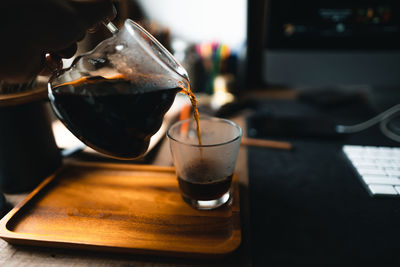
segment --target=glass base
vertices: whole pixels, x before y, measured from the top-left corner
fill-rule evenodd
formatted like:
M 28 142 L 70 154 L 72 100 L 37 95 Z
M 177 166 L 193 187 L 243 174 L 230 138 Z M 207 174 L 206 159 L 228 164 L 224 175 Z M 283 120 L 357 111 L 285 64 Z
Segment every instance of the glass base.
M 211 210 L 220 207 L 230 201 L 231 197 L 230 191 L 229 191 L 224 194 L 224 195 L 217 199 L 213 200 L 195 200 L 182 195 L 183 200 L 190 205 L 195 208 L 199 210 Z

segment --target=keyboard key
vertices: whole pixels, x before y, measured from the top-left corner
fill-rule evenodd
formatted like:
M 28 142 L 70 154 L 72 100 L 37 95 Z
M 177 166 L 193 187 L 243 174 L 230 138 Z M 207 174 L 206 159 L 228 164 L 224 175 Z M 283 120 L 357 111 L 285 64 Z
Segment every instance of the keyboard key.
M 371 193 L 375 196 L 394 196 L 398 195 L 398 193 L 393 186 L 389 185 L 378 185 L 372 184 L 374 185 L 369 185 L 368 187 Z
M 393 149 L 388 147 L 380 147 L 380 151 L 385 152 L 383 153 L 393 154 Z
M 389 176 L 393 176 L 400 177 L 400 171 L 398 170 L 387 170 L 386 172 Z
M 381 167 L 392 167 L 396 166 L 391 162 L 393 161 L 386 159 L 377 159 L 373 161 L 375 162 L 375 164 Z
M 372 159 L 364 158 L 354 158 L 350 160 L 354 165 L 361 166 L 365 165 L 368 166 L 375 166 L 379 165 L 379 166 L 381 165 L 377 164 L 376 160 Z M 392 165 L 391 161 L 388 161 L 390 165 L 391 167 Z
M 362 179 L 368 184 L 378 184 L 395 185 L 399 185 L 400 187 L 400 179 L 392 177 L 382 176 L 363 176 Z
M 360 175 L 386 175 L 386 173 L 383 169 L 379 168 L 371 168 L 373 169 L 365 168 L 360 168 L 362 169 L 357 169 Z
M 379 166 L 375 165 L 365 165 L 362 163 L 358 163 L 354 164 L 353 162 L 354 165 L 357 169 L 358 170 L 372 171 L 377 170 L 385 170 L 385 169 Z

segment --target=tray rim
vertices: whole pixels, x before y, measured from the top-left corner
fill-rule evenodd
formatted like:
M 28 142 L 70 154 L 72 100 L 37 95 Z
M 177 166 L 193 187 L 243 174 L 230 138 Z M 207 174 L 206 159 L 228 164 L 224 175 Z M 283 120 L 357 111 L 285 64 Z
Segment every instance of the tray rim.
M 19 203 L 0 220 L 0 238 L 11 244 L 22 245 L 32 245 L 56 248 L 77 249 L 97 251 L 129 253 L 135 253 L 143 255 L 172 256 L 195 258 L 219 258 L 227 256 L 234 252 L 240 246 L 242 237 L 240 218 L 240 201 L 237 175 L 234 173 L 235 179 L 234 201 L 237 203 L 231 207 L 232 215 L 236 217 L 239 225 L 238 229 L 234 229 L 231 236 L 228 238 L 217 247 L 214 246 L 210 253 L 201 251 L 185 250 L 178 251 L 174 250 L 165 250 L 146 248 L 137 248 L 122 246 L 109 245 L 102 243 L 69 241 L 64 239 L 50 238 L 32 233 L 20 233 L 12 231 L 8 226 L 16 216 L 25 209 L 28 209 L 31 202 L 34 202 L 36 197 L 40 197 L 41 193 L 57 176 L 60 173 L 69 166 L 76 166 L 80 167 L 84 166 L 93 167 L 127 169 L 138 171 L 167 172 L 171 172 L 175 173 L 175 168 L 171 166 L 162 166 L 139 164 L 111 163 L 97 162 L 74 161 L 67 161 L 54 173 L 46 178 L 31 192 Z

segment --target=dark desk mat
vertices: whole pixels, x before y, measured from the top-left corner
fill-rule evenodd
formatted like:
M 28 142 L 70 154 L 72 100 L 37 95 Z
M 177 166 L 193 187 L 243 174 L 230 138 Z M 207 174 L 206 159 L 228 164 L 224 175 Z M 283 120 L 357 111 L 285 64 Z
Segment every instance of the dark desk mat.
M 375 199 L 370 197 L 344 156 L 341 150 L 343 144 L 381 145 L 398 145 L 382 135 L 376 126 L 370 130 L 341 139 L 303 139 L 297 138 L 284 139 L 291 141 L 295 147 L 294 151 L 272 150 L 261 148 L 249 148 L 249 175 L 252 253 L 254 266 L 400 266 L 400 258 L 398 253 L 400 246 L 400 199 Z M 280 101 L 267 103 L 271 107 L 283 107 L 285 103 Z M 359 115 L 371 115 L 367 112 L 360 112 Z

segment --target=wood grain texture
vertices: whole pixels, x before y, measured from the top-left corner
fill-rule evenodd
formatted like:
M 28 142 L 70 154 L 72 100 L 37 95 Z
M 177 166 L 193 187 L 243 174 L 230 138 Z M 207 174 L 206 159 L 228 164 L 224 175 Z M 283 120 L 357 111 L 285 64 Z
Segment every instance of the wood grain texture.
M 269 140 L 252 138 L 242 137 L 241 144 L 242 145 L 252 146 L 259 147 L 269 148 L 278 149 L 291 150 L 293 147 L 291 143 L 282 141 Z
M 201 257 L 217 257 L 226 255 L 234 251 L 239 245 L 241 241 L 239 198 L 236 179 L 233 185 L 234 198 L 231 204 L 212 211 L 199 211 L 192 208 L 183 201 L 180 195 L 174 169 L 170 167 L 139 165 L 95 163 L 69 163 L 53 176 L 47 179 L 23 201 L 5 216 L 0 222 L 0 237 L 13 244 L 36 245 L 55 247 L 84 249 L 170 256 Z

